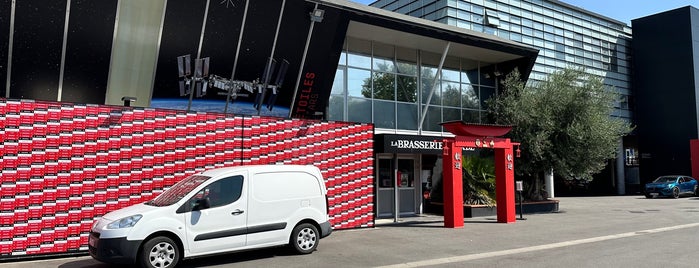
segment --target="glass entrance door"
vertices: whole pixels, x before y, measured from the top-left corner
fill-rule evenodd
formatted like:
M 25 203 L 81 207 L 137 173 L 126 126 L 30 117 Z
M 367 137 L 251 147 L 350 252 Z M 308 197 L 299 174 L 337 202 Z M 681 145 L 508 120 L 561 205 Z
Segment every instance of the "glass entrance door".
M 378 162 L 378 178 L 377 182 L 378 196 L 377 200 L 378 214 L 379 218 L 395 217 L 396 203 L 398 204 L 399 215 L 410 215 L 418 213 L 417 198 L 417 193 L 419 186 L 415 179 L 416 173 L 416 158 L 412 156 L 408 157 L 400 156 L 397 159 L 385 157 L 379 157 Z M 398 198 L 395 197 L 397 192 Z

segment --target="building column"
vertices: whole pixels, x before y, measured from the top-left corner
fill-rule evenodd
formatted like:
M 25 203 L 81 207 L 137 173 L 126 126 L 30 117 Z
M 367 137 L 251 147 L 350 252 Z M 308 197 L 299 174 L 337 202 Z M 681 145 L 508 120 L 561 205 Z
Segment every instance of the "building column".
M 623 138 L 620 138 L 617 150 L 616 167 L 616 174 L 617 194 L 622 195 L 626 194 L 625 183 L 626 185 L 625 174 L 625 160 L 624 162 L 625 154 L 623 142 Z
M 510 146 L 509 148 L 499 149 L 501 148 L 495 149 L 495 162 L 496 184 L 497 219 L 498 223 L 511 223 L 515 222 L 516 213 L 515 212 L 515 193 L 514 170 L 514 161 L 513 150 Z
M 442 181 L 443 185 L 443 194 L 444 226 L 448 228 L 462 228 L 464 225 L 463 201 L 462 162 L 461 148 L 456 146 L 454 140 L 445 140 L 443 147 L 443 177 Z

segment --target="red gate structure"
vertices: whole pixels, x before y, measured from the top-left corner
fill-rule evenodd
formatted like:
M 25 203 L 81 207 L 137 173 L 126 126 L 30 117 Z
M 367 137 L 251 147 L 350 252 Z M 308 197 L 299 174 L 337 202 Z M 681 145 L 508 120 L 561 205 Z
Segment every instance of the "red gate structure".
M 443 144 L 443 181 L 444 203 L 444 225 L 448 228 L 462 228 L 464 225 L 462 176 L 461 149 L 465 147 L 476 148 L 487 148 L 494 149 L 495 153 L 496 192 L 497 212 L 497 221 L 501 223 L 514 223 L 516 214 L 515 209 L 514 161 L 513 152 L 513 146 L 519 146 L 519 143 L 514 143 L 506 138 L 497 138 L 511 131 L 511 126 L 482 125 L 478 124 L 467 124 L 461 121 L 452 121 L 440 123 L 446 130 L 457 136 L 452 139 L 444 139 Z

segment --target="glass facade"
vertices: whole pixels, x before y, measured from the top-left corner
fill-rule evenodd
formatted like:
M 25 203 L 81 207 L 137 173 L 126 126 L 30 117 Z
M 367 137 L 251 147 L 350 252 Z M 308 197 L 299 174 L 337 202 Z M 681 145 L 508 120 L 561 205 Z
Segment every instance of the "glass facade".
M 616 90 L 621 96 L 613 115 L 631 120 L 634 101 L 630 83 L 631 77 L 631 29 L 626 24 L 556 1 L 536 0 L 384 0 L 379 0 L 370 5 L 379 8 L 498 36 L 538 48 L 540 52 L 530 77 L 530 82 L 543 80 L 549 73 L 571 66 L 584 67 L 588 72 L 602 77 L 605 84 Z
M 374 123 L 376 128 L 397 131 L 419 131 L 420 117 L 427 110 L 421 131 L 442 132 L 440 122 L 459 120 L 475 123 L 488 123 L 485 114 L 485 100 L 497 92 L 495 81 L 485 74 L 481 77 L 481 69 L 493 69 L 490 64 L 459 57 L 447 56 L 442 68 L 441 76 L 434 82 L 442 55 L 434 53 L 350 37 L 347 37 L 338 66 L 331 94 L 327 120 L 348 121 Z

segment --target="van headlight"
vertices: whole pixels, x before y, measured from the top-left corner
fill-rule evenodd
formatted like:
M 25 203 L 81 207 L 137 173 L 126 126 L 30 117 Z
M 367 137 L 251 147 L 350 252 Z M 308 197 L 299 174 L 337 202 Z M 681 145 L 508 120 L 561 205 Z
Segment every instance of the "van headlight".
M 114 229 L 129 228 L 134 226 L 142 217 L 142 215 L 134 215 L 127 217 L 114 221 L 107 225 L 107 229 Z

